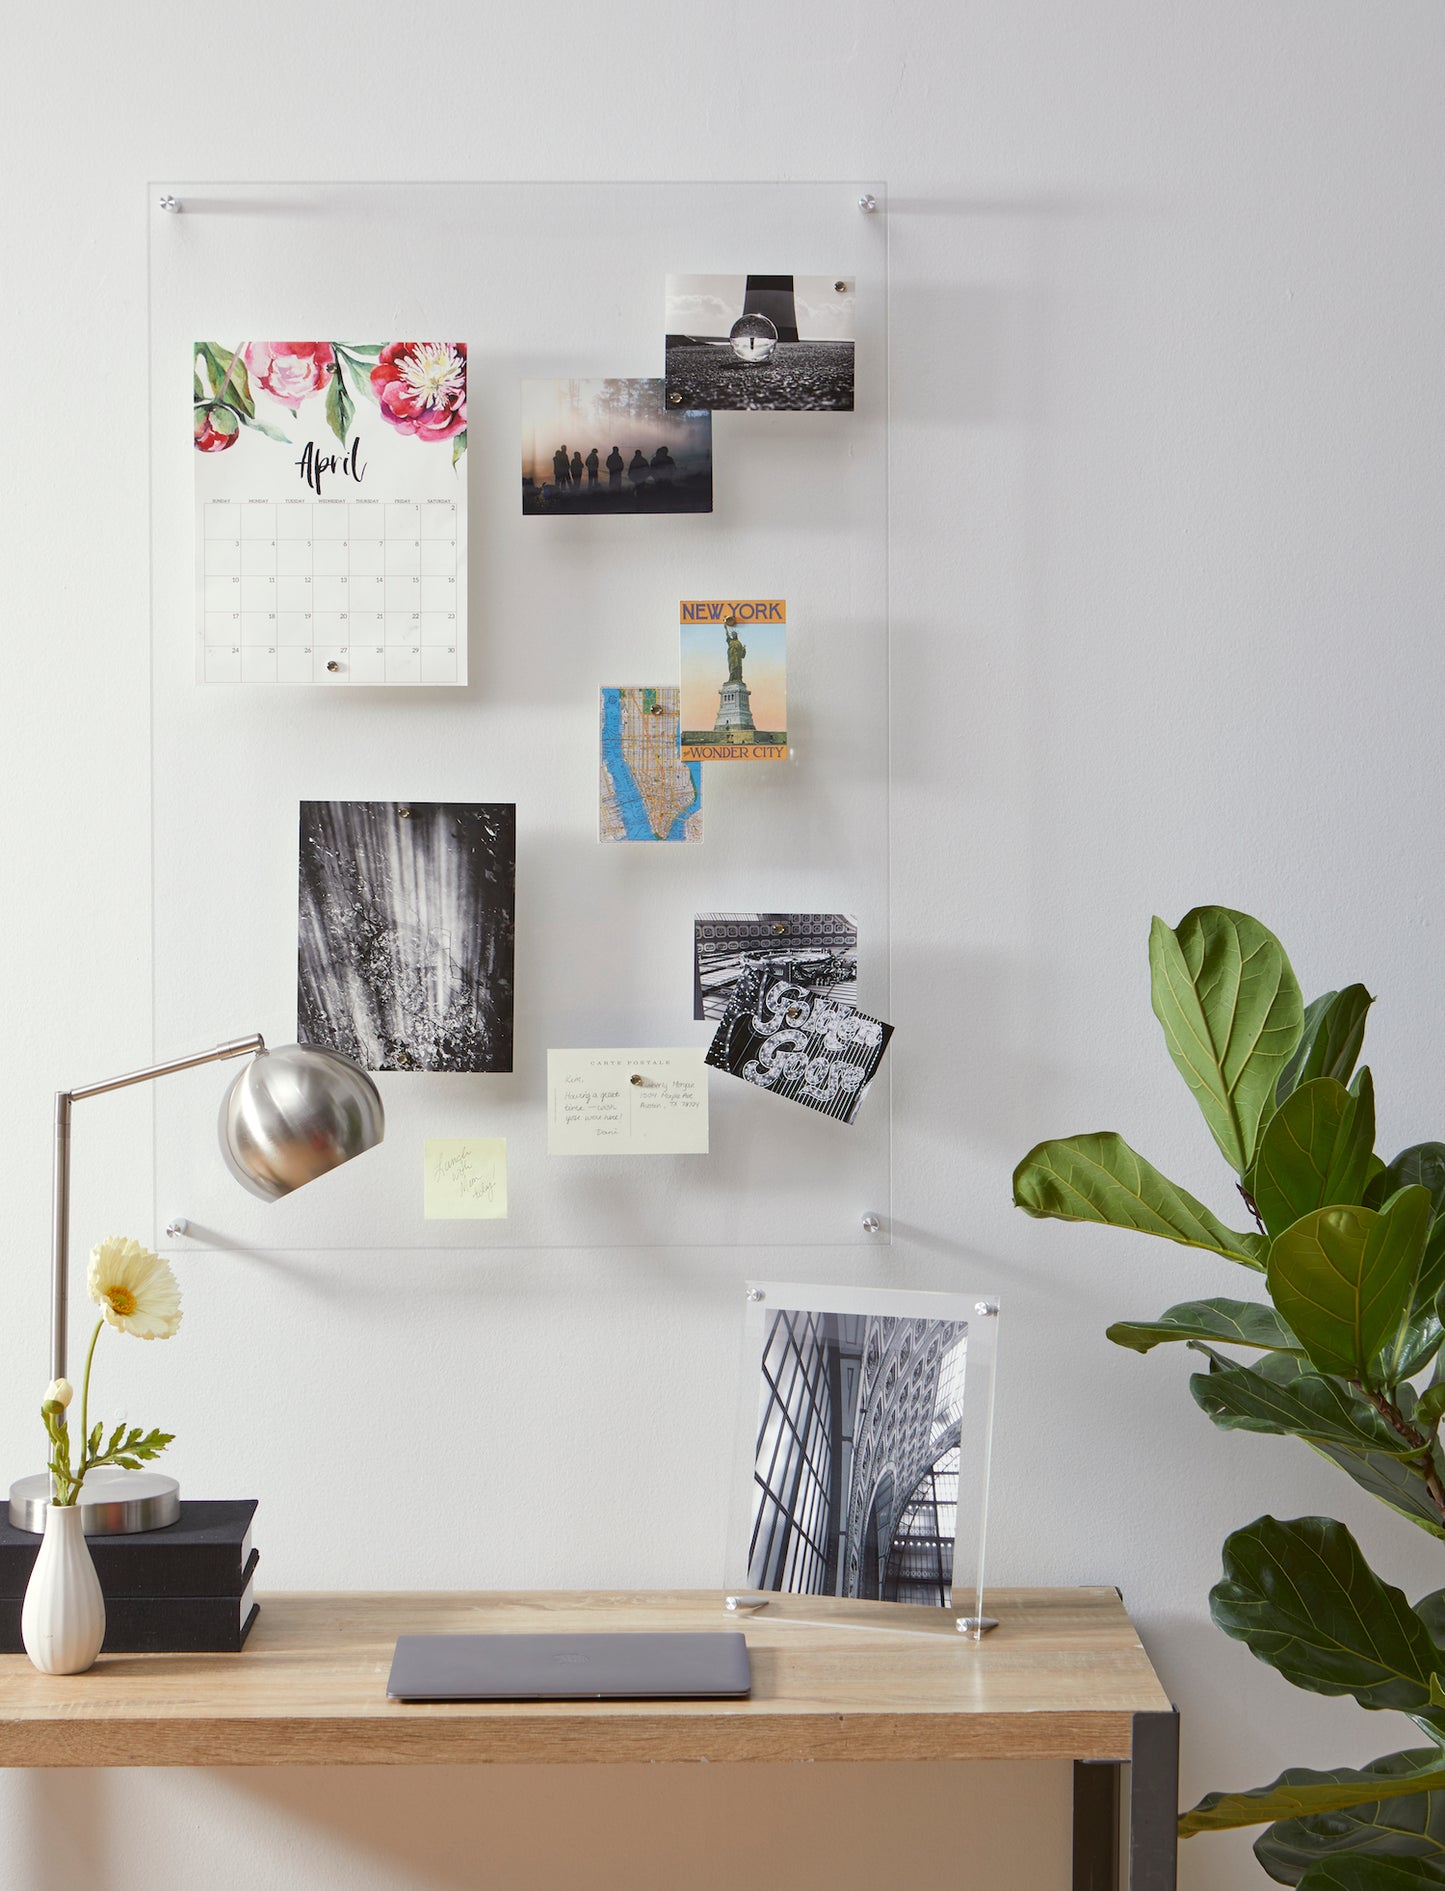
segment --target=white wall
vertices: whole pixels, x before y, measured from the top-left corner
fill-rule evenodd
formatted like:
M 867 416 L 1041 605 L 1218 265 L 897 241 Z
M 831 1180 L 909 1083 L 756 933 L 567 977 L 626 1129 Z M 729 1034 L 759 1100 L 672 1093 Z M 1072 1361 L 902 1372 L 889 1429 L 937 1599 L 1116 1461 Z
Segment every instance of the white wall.
M 1006 1293 L 994 1572 L 1001 1581 L 1119 1583 L 1185 1719 L 1184 1794 L 1405 1745 L 1409 1730 L 1291 1690 L 1208 1627 L 1205 1598 L 1226 1529 L 1257 1514 L 1328 1510 L 1361 1527 L 1379 1567 L 1415 1594 L 1438 1583 L 1438 1559 L 1298 1446 L 1215 1434 L 1189 1402 L 1179 1358 L 1130 1359 L 1103 1342 L 1106 1320 L 1236 1285 L 1222 1262 L 1024 1219 L 1009 1208 L 1009 1169 L 1039 1135 L 1113 1125 L 1224 1211 L 1229 1193 L 1147 1013 L 1147 918 L 1222 899 L 1274 923 L 1310 989 L 1362 977 L 1381 998 L 1371 1035 L 1386 1146 L 1438 1133 L 1438 698 L 1441 679 L 1441 13 L 1428 4 L 991 0 L 789 0 L 758 13 L 686 4 L 418 10 L 258 0 L 244 10 L 12 8 L 5 35 L 0 524 L 4 546 L 0 987 L 8 1048 L 0 1091 L 7 1290 L 0 1339 L 0 1461 L 28 1467 L 45 1352 L 49 1092 L 150 1052 L 144 180 L 177 177 L 887 176 L 892 187 L 895 1245 L 886 1256 L 814 1254 L 810 1271 L 942 1287 L 988 1275 Z M 131 1404 L 176 1425 L 188 1486 L 259 1490 L 272 1585 L 709 1583 L 717 1565 L 736 1255 L 467 1257 L 286 1260 L 191 1273 L 185 1345 L 126 1358 Z M 0 1806 L 16 1891 L 265 1881 L 280 1886 L 739 1882 L 796 1811 L 841 1833 L 898 1814 L 919 1860 L 948 1846 L 947 1814 L 1027 1816 L 1035 1781 L 883 1776 L 860 1802 L 846 1780 L 703 1786 L 629 1774 L 584 1801 L 610 1827 L 591 1875 L 568 1839 L 537 1855 L 564 1802 L 548 1780 L 518 1778 L 514 1794 L 440 1775 L 396 1786 L 395 1808 L 439 1832 L 409 1867 L 354 1780 L 281 1774 L 116 1781 L 6 1776 Z M 131 1098 L 85 1135 L 77 1230 L 151 1227 L 149 1109 Z M 1219 1891 L 1260 1881 L 1243 1842 L 1201 1840 L 1185 1850 L 1184 1886 Z M 556 1354 L 543 1425 L 514 1356 L 542 1314 Z M 460 1506 L 425 1448 L 438 1398 L 472 1467 Z M 403 1485 L 432 1494 L 405 1534 L 360 1520 L 356 1502 Z M 298 1466 L 347 1426 L 357 1445 L 318 1474 Z M 563 1523 L 551 1527 L 534 1502 L 540 1476 L 555 1478 Z M 678 1363 L 657 1379 L 629 1371 L 662 1340 Z M 1030 1887 L 1048 1887 L 1060 1867 L 1015 1862 Z M 843 1883 L 836 1853 L 797 1881 Z M 72 1836 L 48 1865 L 44 1832 L 62 1821 Z

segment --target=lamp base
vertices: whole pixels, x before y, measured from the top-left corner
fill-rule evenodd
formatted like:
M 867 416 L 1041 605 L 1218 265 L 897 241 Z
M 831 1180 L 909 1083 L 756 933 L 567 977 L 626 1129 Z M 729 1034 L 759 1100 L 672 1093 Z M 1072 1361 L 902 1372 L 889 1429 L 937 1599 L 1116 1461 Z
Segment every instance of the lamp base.
M 131 1534 L 165 1527 L 178 1521 L 180 1511 L 179 1486 L 176 1480 L 157 1472 L 104 1468 L 90 1473 L 79 1496 L 86 1536 Z M 42 1534 L 50 1498 L 51 1479 L 47 1472 L 19 1479 L 10 1487 L 9 1520 L 14 1528 Z

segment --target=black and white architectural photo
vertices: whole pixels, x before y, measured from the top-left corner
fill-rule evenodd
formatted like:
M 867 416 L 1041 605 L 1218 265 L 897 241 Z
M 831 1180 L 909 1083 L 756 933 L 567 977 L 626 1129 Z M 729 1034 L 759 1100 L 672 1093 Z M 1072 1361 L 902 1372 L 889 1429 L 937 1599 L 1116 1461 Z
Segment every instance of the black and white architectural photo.
M 751 972 L 764 970 L 851 1009 L 854 1003 L 858 971 L 856 918 L 847 914 L 793 913 L 706 913 L 694 917 L 694 1019 L 723 1019 L 743 979 Z
M 302 802 L 299 834 L 298 1040 L 339 1050 L 369 1071 L 508 1072 L 512 1070 L 515 840 L 514 804 Z
M 968 1321 L 891 1317 L 776 1307 L 765 1318 L 754 1451 L 747 1583 L 750 1589 L 948 1606 L 952 1590 Z
M 600 378 L 585 380 L 524 380 L 522 386 L 522 505 L 524 516 L 619 515 L 711 512 L 713 504 L 712 416 L 696 402 L 666 403 L 660 379 Z
M 852 411 L 854 406 L 855 284 L 850 278 L 775 274 L 669 275 L 666 290 L 665 390 L 668 407 L 727 410 Z
M 848 1124 L 853 1123 L 885 1053 L 893 1028 L 764 965 L 741 977 L 706 1055 L 706 1064 Z

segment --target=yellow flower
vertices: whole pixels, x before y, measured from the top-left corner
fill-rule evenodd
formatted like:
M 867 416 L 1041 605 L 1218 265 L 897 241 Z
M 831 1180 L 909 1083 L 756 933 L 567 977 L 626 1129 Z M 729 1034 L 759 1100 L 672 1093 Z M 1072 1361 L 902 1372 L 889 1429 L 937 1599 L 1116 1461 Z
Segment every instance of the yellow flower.
M 167 1338 L 175 1335 L 182 1318 L 178 1285 L 169 1264 L 131 1239 L 110 1236 L 91 1251 L 88 1278 L 90 1298 L 102 1308 L 104 1319 L 116 1329 L 144 1339 Z
M 51 1382 L 44 1396 L 43 1404 L 53 1403 L 62 1410 L 69 1406 L 73 1397 L 73 1387 L 66 1378 L 58 1378 Z

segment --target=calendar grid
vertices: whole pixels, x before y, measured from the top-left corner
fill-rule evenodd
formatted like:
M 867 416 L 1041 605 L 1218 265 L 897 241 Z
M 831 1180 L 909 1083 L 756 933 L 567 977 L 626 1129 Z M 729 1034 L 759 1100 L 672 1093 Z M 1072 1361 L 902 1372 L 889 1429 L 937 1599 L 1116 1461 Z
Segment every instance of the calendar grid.
M 213 682 L 321 684 L 335 686 L 456 684 L 466 682 L 465 588 L 459 582 L 458 542 L 464 528 L 455 499 L 288 499 L 275 500 L 205 499 L 202 509 L 199 569 L 202 680 Z

